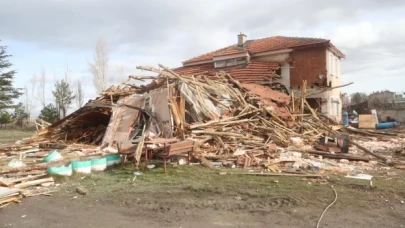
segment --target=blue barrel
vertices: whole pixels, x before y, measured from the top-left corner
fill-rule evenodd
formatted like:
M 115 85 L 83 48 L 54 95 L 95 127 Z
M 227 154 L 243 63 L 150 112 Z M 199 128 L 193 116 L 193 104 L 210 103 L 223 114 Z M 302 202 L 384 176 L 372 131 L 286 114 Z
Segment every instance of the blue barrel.
M 382 123 L 376 124 L 376 129 L 381 129 L 394 128 L 400 125 L 399 124 L 398 122 L 384 122 L 386 123 Z
M 344 126 L 350 125 L 349 124 L 348 112 L 344 111 L 342 114 L 342 121 Z

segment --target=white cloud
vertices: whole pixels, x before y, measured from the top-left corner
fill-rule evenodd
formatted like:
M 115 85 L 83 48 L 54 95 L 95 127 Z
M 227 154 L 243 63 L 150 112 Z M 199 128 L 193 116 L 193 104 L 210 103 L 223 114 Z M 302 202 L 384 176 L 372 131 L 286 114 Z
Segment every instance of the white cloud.
M 110 73 L 113 77 L 112 83 L 120 81 L 121 67 L 124 77 L 130 74 L 146 74 L 135 69 L 137 65 L 151 65 L 155 66 L 159 63 L 172 67 L 180 66 L 182 61 L 209 51 L 235 43 L 237 33 L 242 32 L 247 34 L 249 40 L 276 35 L 303 36 L 313 36 L 331 39 L 347 56 L 342 65 L 343 80 L 356 82 L 353 86 L 343 89 L 350 92 L 359 90 L 372 91 L 382 86 L 380 77 L 390 77 L 392 88 L 398 90 L 404 85 L 398 75 L 405 75 L 403 58 L 375 55 L 367 52 L 394 55 L 403 55 L 405 48 L 405 18 L 404 13 L 405 1 L 397 0 L 388 0 L 383 3 L 378 0 L 352 0 L 330 1 L 308 0 L 304 1 L 292 0 L 259 1 L 235 0 L 231 2 L 218 0 L 193 1 L 185 0 L 166 0 L 146 1 L 124 0 L 111 1 L 107 0 L 60 1 L 2 0 L 0 4 L 0 38 L 11 42 L 10 49 L 18 73 L 17 84 L 24 85 L 26 79 L 39 72 L 42 65 L 49 73 L 55 71 L 58 77 L 62 75 L 67 60 L 72 71 L 72 80 L 82 80 L 85 84 L 87 98 L 93 98 L 95 94 L 87 64 L 92 58 L 92 53 L 97 39 L 103 36 L 108 42 L 111 50 Z M 54 85 L 50 82 L 49 87 Z
M 344 25 L 340 26 L 336 28 L 331 37 L 333 37 L 333 42 L 337 45 L 350 48 L 358 48 L 362 46 L 376 44 L 379 40 L 379 35 L 378 31 L 372 23 L 368 22 L 361 22 L 356 24 Z

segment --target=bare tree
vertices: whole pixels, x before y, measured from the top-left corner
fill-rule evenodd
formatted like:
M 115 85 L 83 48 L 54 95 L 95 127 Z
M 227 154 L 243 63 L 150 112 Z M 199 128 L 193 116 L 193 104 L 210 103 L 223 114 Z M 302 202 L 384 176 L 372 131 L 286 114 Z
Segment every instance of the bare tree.
M 71 84 L 70 79 L 71 71 L 69 67 L 68 63 L 66 63 L 64 77 L 65 82 L 66 82 L 70 84 Z
M 43 107 L 47 106 L 46 105 L 45 91 L 46 85 L 46 75 L 45 70 L 43 67 L 41 70 L 41 73 L 38 79 L 39 84 L 38 87 L 38 97 Z
M 32 113 L 32 110 L 34 107 L 36 103 L 35 95 L 34 95 L 36 91 L 35 91 L 36 89 L 37 79 L 35 75 L 29 80 L 30 85 L 28 86 L 30 87 L 25 86 L 24 89 L 24 103 L 23 105 L 25 113 L 27 113 L 28 117 L 29 119 Z
M 357 92 L 351 95 L 351 104 L 359 104 L 365 101 L 367 101 L 368 98 L 367 94 L 359 92 Z
M 93 83 L 98 94 L 107 88 L 108 78 L 107 72 L 108 70 L 108 59 L 109 55 L 107 43 L 107 42 L 102 38 L 98 40 L 98 41 L 95 48 L 94 58 L 94 62 L 93 63 L 89 63 L 89 68 L 91 72 L 93 75 Z
M 84 95 L 81 82 L 79 79 L 76 84 L 76 98 L 75 96 L 76 103 L 79 108 L 83 107 L 84 99 Z

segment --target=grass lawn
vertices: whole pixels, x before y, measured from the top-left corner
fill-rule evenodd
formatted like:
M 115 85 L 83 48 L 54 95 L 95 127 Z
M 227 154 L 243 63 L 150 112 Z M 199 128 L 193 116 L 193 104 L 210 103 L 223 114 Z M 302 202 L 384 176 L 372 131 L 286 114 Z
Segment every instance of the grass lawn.
M 171 194 L 194 198 L 204 197 L 223 198 L 245 197 L 259 201 L 264 198 L 268 198 L 288 196 L 294 199 L 311 202 L 315 197 L 319 200 L 327 202 L 333 197 L 333 193 L 329 185 L 324 183 L 305 178 L 295 177 L 282 177 L 237 175 L 236 173 L 247 172 L 247 170 L 217 169 L 209 169 L 198 166 L 181 166 L 169 167 L 167 174 L 163 173 L 163 168 L 159 166 L 151 170 L 143 170 L 143 175 L 135 177 L 132 163 L 123 167 L 119 166 L 104 172 L 92 174 L 84 177 L 75 176 L 66 179 L 69 181 L 59 179 L 58 182 L 65 182 L 67 188 L 71 190 L 80 185 L 86 187 L 91 193 L 91 197 L 99 198 L 112 197 L 119 197 L 132 198 L 138 195 L 162 195 Z M 405 181 L 399 178 L 403 172 L 398 169 L 398 176 L 392 177 L 380 176 L 382 173 L 369 173 L 374 175 L 373 186 L 366 181 L 345 178 L 343 174 L 327 173 L 324 177 L 339 193 L 339 199 L 347 205 L 362 206 L 358 199 L 365 199 L 365 203 L 376 198 L 389 198 L 399 202 L 405 198 Z M 228 175 L 218 175 L 222 171 L 227 171 Z
M 34 131 L 23 130 L 9 129 L 0 129 L 0 143 L 7 143 L 14 142 L 23 138 L 29 137 L 33 135 L 34 133 Z

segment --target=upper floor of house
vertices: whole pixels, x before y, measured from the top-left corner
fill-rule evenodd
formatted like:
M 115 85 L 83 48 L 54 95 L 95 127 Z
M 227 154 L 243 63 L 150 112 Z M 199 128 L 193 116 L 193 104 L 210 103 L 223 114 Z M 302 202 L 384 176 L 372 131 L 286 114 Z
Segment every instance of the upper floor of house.
M 327 87 L 333 87 L 340 84 L 340 60 L 346 56 L 339 50 L 327 39 L 295 37 L 276 36 L 253 40 L 247 40 L 247 36 L 240 33 L 237 37 L 237 43 L 187 60 L 183 62 L 183 66 L 174 70 L 179 73 L 188 74 L 197 74 L 200 72 L 211 72 L 224 71 L 228 72 L 237 80 L 244 82 L 265 84 L 276 80 L 280 82 L 290 89 L 294 89 L 302 84 L 302 80 L 307 80 L 308 86 Z

